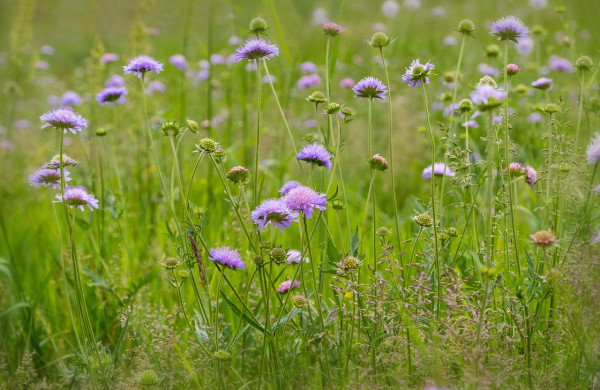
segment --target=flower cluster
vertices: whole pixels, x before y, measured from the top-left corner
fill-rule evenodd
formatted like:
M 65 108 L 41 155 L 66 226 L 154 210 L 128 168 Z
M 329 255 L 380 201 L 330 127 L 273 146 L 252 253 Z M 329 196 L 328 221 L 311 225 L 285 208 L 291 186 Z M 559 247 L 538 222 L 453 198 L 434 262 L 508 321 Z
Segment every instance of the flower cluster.
M 422 83 L 429 84 L 429 77 L 431 71 L 436 67 L 428 61 L 425 65 L 420 63 L 419 59 L 417 59 L 412 61 L 410 65 L 406 70 L 405 74 L 402 77 L 402 82 L 406 84 L 413 87 L 413 89 L 420 86 Z

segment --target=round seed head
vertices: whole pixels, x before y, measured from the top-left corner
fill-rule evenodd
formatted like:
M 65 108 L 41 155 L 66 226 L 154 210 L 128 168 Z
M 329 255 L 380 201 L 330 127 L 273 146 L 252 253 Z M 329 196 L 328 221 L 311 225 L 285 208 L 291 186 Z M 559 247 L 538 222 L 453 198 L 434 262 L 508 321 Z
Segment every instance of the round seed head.
M 490 58 L 497 58 L 500 53 L 500 48 L 498 45 L 494 44 L 491 44 L 487 46 L 485 50 L 486 56 Z
M 556 104 L 552 103 L 549 103 L 543 107 L 543 111 L 548 114 L 553 114 L 560 111 L 560 107 Z
M 307 306 L 307 301 L 305 297 L 299 294 L 295 294 L 297 295 L 292 296 L 291 300 L 295 307 L 296 306 L 298 308 L 303 308 Z
M 315 92 L 308 96 L 307 100 L 314 103 L 318 104 L 323 103 L 326 101 L 326 98 L 324 94 L 323 93 L 319 91 L 315 91 Z
M 225 361 L 229 360 L 231 356 L 230 353 L 224 350 L 220 349 L 220 350 L 215 351 L 214 355 L 215 359 L 221 361 Z
M 287 253 L 284 249 L 277 247 L 272 249 L 269 253 L 270 258 L 277 264 L 282 264 L 286 262 L 287 258 Z
M 199 126 L 197 122 L 193 120 L 189 120 L 188 118 L 187 123 L 188 130 L 192 132 L 193 133 L 197 133 Z
M 170 257 L 172 258 L 167 258 L 163 264 L 163 267 L 167 270 L 172 270 L 177 268 L 178 266 L 179 268 L 180 262 L 175 258 L 174 258 Z
M 157 374 L 152 370 L 146 370 L 144 371 L 143 371 L 138 380 L 139 384 L 146 386 L 151 386 L 155 385 L 159 382 L 159 378 Z
M 333 200 L 331 204 L 333 209 L 337 211 L 343 210 L 345 206 L 345 205 L 342 201 L 335 199 L 337 200 Z
M 574 66 L 577 70 L 582 71 L 590 71 L 593 66 L 593 61 L 590 57 L 586 56 L 580 56 L 576 61 Z
M 414 217 L 413 216 L 413 221 L 417 223 L 419 225 L 425 227 L 429 227 L 433 225 L 433 221 L 432 217 L 427 214 L 420 214 Z
M 264 34 L 268 28 L 268 26 L 265 20 L 260 17 L 255 18 L 250 21 L 249 31 L 257 35 Z
M 337 113 L 341 109 L 341 105 L 337 103 L 331 103 L 326 106 L 325 111 L 328 115 L 332 115 Z
M 348 271 L 353 270 L 357 268 L 360 262 L 356 257 L 351 256 L 347 256 L 342 259 L 342 267 L 344 271 Z
M 372 39 L 368 42 L 372 47 L 377 48 L 382 48 L 387 46 L 390 44 L 391 40 L 385 33 L 381 32 L 377 32 L 372 35 Z
M 464 19 L 459 22 L 457 31 L 463 34 L 470 36 L 472 36 L 472 34 L 475 30 L 475 26 L 473 22 L 469 19 Z
M 106 135 L 108 131 L 104 128 L 97 128 L 95 132 L 97 136 L 101 137 Z
M 218 147 L 218 146 L 217 142 L 212 139 L 208 138 L 203 138 L 197 146 L 198 148 L 199 149 L 203 151 L 208 153 L 212 153 L 216 151 Z

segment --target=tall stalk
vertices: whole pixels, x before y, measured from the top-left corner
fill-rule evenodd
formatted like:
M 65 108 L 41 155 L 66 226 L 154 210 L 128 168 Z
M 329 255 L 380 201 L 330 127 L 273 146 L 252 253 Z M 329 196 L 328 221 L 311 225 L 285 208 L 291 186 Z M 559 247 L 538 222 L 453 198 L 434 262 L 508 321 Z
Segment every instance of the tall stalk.
M 260 136 L 260 122 L 261 116 L 262 94 L 262 84 L 260 68 L 260 63 L 256 60 L 255 60 L 257 76 L 257 109 L 256 132 L 255 156 L 254 163 L 254 171 L 255 173 L 253 190 L 254 192 L 253 196 L 255 205 L 258 205 L 258 185 L 259 179 L 258 162 L 259 158 Z

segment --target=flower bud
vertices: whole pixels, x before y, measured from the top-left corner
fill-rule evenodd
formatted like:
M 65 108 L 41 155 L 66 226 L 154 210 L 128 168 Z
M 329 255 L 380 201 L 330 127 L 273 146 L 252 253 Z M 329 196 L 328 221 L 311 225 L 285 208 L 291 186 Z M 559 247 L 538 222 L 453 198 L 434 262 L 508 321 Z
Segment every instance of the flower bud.
M 345 204 L 341 201 L 336 199 L 337 200 L 333 200 L 331 204 L 333 209 L 337 211 L 343 210 L 345 208 Z
M 470 36 L 472 36 L 472 34 L 475 30 L 475 27 L 474 22 L 468 19 L 464 19 L 459 22 L 457 31 L 463 34 Z
M 337 103 L 331 103 L 326 106 L 325 111 L 328 115 L 336 114 L 341 108 L 341 105 Z
M 456 237 L 458 234 L 458 230 L 454 227 L 450 227 L 449 229 L 448 227 L 447 234 L 450 235 L 452 237 Z
M 164 122 L 160 125 L 159 129 L 163 132 L 165 136 L 177 136 L 181 131 L 181 125 L 174 121 L 172 122 Z
M 522 95 L 526 95 L 527 94 L 529 90 L 527 86 L 523 84 L 518 84 L 514 89 L 514 91 L 518 94 Z
M 490 76 L 488 75 L 484 75 L 479 81 L 477 85 L 479 86 L 487 84 L 493 87 L 493 88 L 497 88 L 497 84 L 495 80 Z
M 508 64 L 506 67 L 507 74 L 510 76 L 514 76 L 515 75 L 520 71 L 520 67 L 518 65 L 514 64 Z
M 347 256 L 342 259 L 342 267 L 344 271 L 349 271 L 353 270 L 357 268 L 360 262 L 356 257 L 351 256 Z
M 189 120 L 188 118 L 187 122 L 188 130 L 193 133 L 197 133 L 199 126 L 197 122 L 193 120 Z
M 377 48 L 382 48 L 387 46 L 390 44 L 391 40 L 384 32 L 377 32 L 372 35 L 372 39 L 368 42 L 372 47 Z
M 376 154 L 370 159 L 369 163 L 370 167 L 375 170 L 384 171 L 388 169 L 389 165 L 385 158 L 384 158 L 378 154 Z
M 490 44 L 492 45 L 488 45 L 485 49 L 486 56 L 490 58 L 497 58 L 500 53 L 500 48 L 499 46 L 495 44 Z
M 291 297 L 291 299 L 292 303 L 298 308 L 303 308 L 307 306 L 307 301 L 305 297 L 299 294 L 297 294 Z
M 566 7 L 562 6 L 556 6 L 555 8 L 555 12 L 558 14 L 564 14 L 566 11 Z
M 343 27 L 333 22 L 330 21 L 323 24 L 323 30 L 324 34 L 330 36 L 334 37 L 339 35 L 344 31 Z
M 189 277 L 190 276 L 190 272 L 189 271 L 185 269 L 182 269 L 178 271 L 178 274 L 181 279 L 185 279 Z
M 272 249 L 269 253 L 270 258 L 277 264 L 282 264 L 286 262 L 287 258 L 287 253 L 284 249 L 277 247 Z
M 147 386 L 151 386 L 155 385 L 159 382 L 159 378 L 157 374 L 152 370 L 146 370 L 144 371 L 143 371 L 138 380 L 139 384 Z
M 236 184 L 241 183 L 246 183 L 249 179 L 250 175 L 249 170 L 244 167 L 240 166 L 236 166 L 236 167 L 231 168 L 226 175 L 227 179 L 231 181 Z
M 550 115 L 560 111 L 560 107 L 557 105 L 553 103 L 549 103 L 543 107 L 543 111 L 548 114 L 550 114 Z
M 229 360 L 231 356 L 230 353 L 224 350 L 221 349 L 216 351 L 215 350 L 214 355 L 215 359 L 221 361 L 225 361 Z
M 389 236 L 387 235 L 391 234 L 391 230 L 385 227 L 380 227 L 376 232 L 376 234 L 382 237 Z
M 170 257 L 172 258 L 167 258 L 163 264 L 163 268 L 167 270 L 173 270 L 180 266 L 180 262 L 175 258 L 174 258 Z
M 254 256 L 253 259 L 253 261 L 258 268 L 264 264 L 263 257 L 261 256 Z
M 414 222 L 423 227 L 429 227 L 433 225 L 433 219 L 427 214 L 420 214 L 412 218 Z
M 457 109 L 459 113 L 464 114 L 465 114 L 469 113 L 473 111 L 473 102 L 468 99 L 464 99 L 459 102 L 458 109 Z
M 208 138 L 203 138 L 198 145 L 196 145 L 198 149 L 208 153 L 212 153 L 215 152 L 218 147 L 218 146 L 217 142 L 212 139 Z
M 318 104 L 323 103 L 326 101 L 326 97 L 325 96 L 322 92 L 318 91 L 316 91 L 309 95 L 306 100 Z
M 443 74 L 443 78 L 446 83 L 451 83 L 455 81 L 455 73 L 453 72 L 446 72 Z
M 593 61 L 590 57 L 586 56 L 581 56 L 576 60 L 574 68 L 580 71 L 590 71 L 593 66 Z
M 98 128 L 97 130 L 96 128 L 95 134 L 100 137 L 105 136 L 107 133 L 108 132 L 107 129 L 103 128 Z
M 260 17 L 255 17 L 257 18 L 252 19 L 250 23 L 249 30 L 251 32 L 254 34 L 258 35 L 263 34 L 267 31 L 268 27 L 268 26 L 265 20 Z

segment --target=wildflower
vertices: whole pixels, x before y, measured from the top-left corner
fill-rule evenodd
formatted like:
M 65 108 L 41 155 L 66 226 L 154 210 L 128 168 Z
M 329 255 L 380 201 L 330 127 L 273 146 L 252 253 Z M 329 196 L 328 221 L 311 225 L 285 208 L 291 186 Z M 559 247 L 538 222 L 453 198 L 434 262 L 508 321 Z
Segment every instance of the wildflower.
M 60 104 L 66 106 L 77 106 L 81 105 L 82 101 L 81 98 L 76 92 L 72 91 L 66 91 L 62 96 L 60 100 Z
M 146 94 L 150 95 L 156 92 L 162 93 L 166 91 L 166 87 L 165 87 L 164 83 L 163 83 L 159 81 L 154 81 L 149 83 L 146 89 Z
M 298 81 L 296 85 L 299 89 L 304 89 L 316 86 L 321 84 L 321 79 L 319 75 L 317 74 L 312 74 L 310 75 L 302 76 Z
M 241 260 L 240 256 L 237 250 L 233 250 L 228 247 L 222 247 L 218 248 L 214 248 L 210 249 L 209 254 L 209 260 L 220 264 L 231 269 L 236 270 L 240 269 L 245 270 L 245 262 Z
M 352 88 L 355 93 L 355 97 L 362 97 L 367 98 L 371 100 L 375 98 L 379 99 L 383 99 L 383 97 L 387 92 L 387 88 L 381 81 L 376 78 L 372 77 L 366 77 L 361 80 Z
M 413 221 L 419 225 L 423 227 L 429 227 L 433 225 L 433 221 L 432 217 L 427 214 L 419 214 L 418 216 L 412 217 Z
M 484 63 L 480 63 L 482 64 L 479 64 L 478 69 L 482 74 L 487 75 L 494 77 L 498 77 L 500 75 L 499 71 L 495 68 Z
M 518 65 L 514 64 L 508 64 L 506 67 L 506 71 L 509 76 L 513 76 L 520 72 L 520 68 Z
M 537 232 L 530 236 L 530 237 L 534 244 L 535 244 L 542 247 L 546 247 L 551 245 L 555 242 L 556 238 L 550 231 L 543 230 Z
M 109 131 L 105 128 L 98 128 L 97 130 L 96 128 L 95 134 L 100 137 L 101 137 L 105 136 L 108 132 Z
M 215 359 L 221 361 L 221 362 L 229 360 L 231 356 L 231 354 L 224 350 L 220 349 L 216 351 L 215 350 L 214 355 Z
M 52 157 L 52 158 L 49 162 L 44 164 L 41 168 L 54 169 L 59 169 L 61 168 L 60 163 L 60 155 L 56 155 Z M 63 159 L 62 164 L 65 167 L 70 166 L 74 166 L 78 164 L 78 163 L 79 162 L 74 159 L 63 153 L 62 158 Z
M 463 114 L 467 114 L 473 111 L 473 103 L 471 100 L 467 99 L 463 99 L 458 103 L 458 107 L 456 109 L 459 113 Z
M 257 36 L 261 34 L 265 34 L 268 28 L 268 26 L 266 22 L 263 18 L 259 17 L 256 17 L 251 20 L 249 27 L 249 31 Z
M 326 114 L 331 115 L 335 114 L 340 111 L 341 107 L 342 107 L 341 104 L 333 102 L 326 106 L 324 110 Z
M 167 270 L 173 270 L 179 267 L 180 263 L 176 258 L 170 257 L 172 258 L 167 258 L 163 264 L 163 268 Z
M 485 84 L 478 86 L 475 91 L 470 94 L 471 99 L 474 103 L 478 105 L 480 110 L 485 111 L 497 107 L 501 105 L 501 101 L 505 99 L 507 95 L 505 91 L 498 90 L 491 85 Z
M 580 56 L 576 61 L 574 67 L 576 70 L 581 71 L 590 71 L 593 66 L 593 61 L 590 57 L 586 56 Z
M 369 163 L 370 167 L 375 170 L 384 171 L 388 169 L 389 165 L 385 158 L 384 158 L 378 154 L 376 154 L 370 159 Z
M 521 39 L 528 38 L 529 29 L 523 24 L 521 20 L 513 16 L 508 16 L 500 19 L 494 22 L 490 27 L 491 35 L 497 36 L 499 40 L 506 40 L 513 41 L 517 44 Z
M 277 247 L 272 249 L 269 253 L 269 257 L 277 264 L 283 264 L 287 259 L 287 252 L 283 249 L 279 247 Z
M 376 234 L 382 237 L 389 236 L 387 235 L 391 234 L 391 230 L 385 227 L 380 227 L 376 232 Z
M 552 103 L 548 103 L 550 104 L 545 105 L 542 110 L 546 113 L 551 115 L 552 114 L 559 112 L 560 112 L 560 107 L 556 104 Z
M 331 155 L 324 146 L 316 142 L 303 147 L 299 152 L 296 157 L 299 160 L 308 162 L 314 164 L 318 166 L 323 166 L 330 170 L 332 166 L 331 159 Z
M 340 82 L 340 86 L 343 88 L 353 88 L 355 84 L 354 80 L 350 78 L 343 78 Z
M 456 227 L 451 227 L 447 229 L 447 234 L 452 237 L 454 237 L 458 236 L 458 229 L 457 231 Z
M 542 116 L 539 112 L 535 112 L 530 114 L 527 121 L 530 123 L 537 123 L 541 122 L 542 118 Z
M 405 73 L 402 77 L 402 81 L 406 84 L 413 87 L 413 89 L 421 85 L 421 83 L 429 84 L 429 78 L 430 72 L 436 67 L 428 61 L 425 65 L 420 63 L 419 59 L 417 59 L 412 61 L 409 67 L 407 68 Z
M 226 59 L 223 55 L 219 54 L 212 54 L 210 57 L 210 63 L 214 65 L 220 65 L 225 64 L 227 60 Z M 233 61 L 234 63 L 236 62 L 234 61 Z
M 333 22 L 329 21 L 329 22 L 324 23 L 322 28 L 324 33 L 326 35 L 334 37 L 343 33 L 345 29 L 341 26 Z
M 351 272 L 357 268 L 359 267 L 360 261 L 355 257 L 346 255 L 340 261 L 338 270 L 338 274 L 342 274 L 344 273 Z
M 531 86 L 537 89 L 544 90 L 548 90 L 552 85 L 552 81 L 554 80 L 544 77 L 542 77 L 537 80 L 531 83 Z
M 288 279 L 288 280 L 283 281 L 276 290 L 277 293 L 282 294 L 286 293 L 293 288 L 294 288 L 300 285 L 300 281 L 292 281 Z
M 277 46 L 261 38 L 256 38 L 254 37 L 247 40 L 237 49 L 234 57 L 236 62 L 239 62 L 243 60 L 251 61 L 265 59 L 270 59 L 280 54 Z
M 464 19 L 459 22 L 457 31 L 468 36 L 473 36 L 473 32 L 475 31 L 475 27 L 474 22 L 468 19 Z
M 106 88 L 107 87 L 120 87 L 124 85 L 125 85 L 125 79 L 122 77 L 118 75 L 113 75 L 109 77 L 105 83 Z
M 129 61 L 128 65 L 123 66 L 123 70 L 125 74 L 134 74 L 141 79 L 143 75 L 147 72 L 153 72 L 160 73 L 163 69 L 163 64 L 157 61 L 153 58 L 145 55 L 141 55 L 134 58 Z
M 530 0 L 529 3 L 530 7 L 537 10 L 545 9 L 547 7 L 548 3 L 548 1 L 546 0 Z
M 382 48 L 387 46 L 390 44 L 391 40 L 384 32 L 377 32 L 373 34 L 371 40 L 367 43 L 371 46 L 375 48 Z
M 486 56 L 490 58 L 497 58 L 500 53 L 500 48 L 498 45 L 494 44 L 489 44 L 485 49 Z
M 595 134 L 595 136 L 591 141 L 586 151 L 587 159 L 588 164 L 596 164 L 600 159 L 600 134 Z
M 258 229 L 259 231 L 271 224 L 274 228 L 278 226 L 280 231 L 282 234 L 284 228 L 291 226 L 291 223 L 297 221 L 298 213 L 293 211 L 287 206 L 285 202 L 280 199 L 268 199 L 263 202 L 251 212 L 251 216 L 254 223 L 258 225 Z
M 139 384 L 146 386 L 152 386 L 156 385 L 159 381 L 159 378 L 157 374 L 152 370 L 145 370 L 140 376 L 138 380 Z
M 114 53 L 106 53 L 100 58 L 100 62 L 104 64 L 105 64 L 118 61 L 120 56 Z
M 174 55 L 169 58 L 169 62 L 176 67 L 181 70 L 183 70 L 187 69 L 187 64 L 186 59 L 183 55 L 177 54 L 179 55 Z
M 248 182 L 250 175 L 248 169 L 242 166 L 237 166 L 232 168 L 228 171 L 226 175 L 227 179 L 231 181 L 236 184 L 241 183 L 243 184 Z
M 323 103 L 326 101 L 326 97 L 325 96 L 322 92 L 318 91 L 316 91 L 314 92 L 305 99 L 308 101 L 317 104 Z
M 304 62 L 300 64 L 300 68 L 303 73 L 313 73 L 317 71 L 317 67 L 313 62 L 307 61 L 309 62 Z
M 444 38 L 442 42 L 444 46 L 455 46 L 457 43 L 457 41 L 455 37 L 450 35 Z
M 295 294 L 297 295 L 292 296 L 291 300 L 295 307 L 296 306 L 298 308 L 303 308 L 307 306 L 307 301 L 305 297 L 299 294 Z
M 283 196 L 284 196 L 292 189 L 301 186 L 301 185 L 299 182 L 292 180 L 287 182 L 280 188 L 279 193 Z
M 303 212 L 307 219 L 311 219 L 314 209 L 325 210 L 327 203 L 326 194 L 320 194 L 308 187 L 304 186 L 299 186 L 292 189 L 287 193 L 283 199 L 286 205 L 292 210 L 298 212 Z
M 388 17 L 392 17 L 396 16 L 400 9 L 399 5 L 396 1 L 392 0 L 386 0 L 382 5 L 381 10 L 384 15 Z
M 163 132 L 165 136 L 177 136 L 181 131 L 182 126 L 179 123 L 175 122 L 164 122 L 160 125 L 159 129 Z
M 36 188 L 40 186 L 48 187 L 49 186 L 53 189 L 60 189 L 61 181 L 61 171 L 57 169 L 45 168 L 43 167 L 33 172 L 33 174 L 29 176 L 29 184 Z M 64 181 L 70 181 L 69 172 L 64 169 Z
M 479 81 L 476 86 L 477 87 L 481 86 L 486 85 L 492 86 L 493 88 L 497 89 L 497 84 L 493 77 L 492 77 L 489 75 L 484 75 Z
M 333 209 L 337 211 L 343 210 L 345 208 L 345 204 L 341 201 L 336 199 L 337 200 L 333 200 L 331 204 Z
M 537 180 L 537 172 L 534 168 L 530 166 L 527 166 L 523 168 L 523 170 L 525 174 L 525 180 L 530 186 L 534 184 Z
M 70 131 L 74 134 L 87 128 L 87 121 L 80 115 L 73 111 L 72 107 L 59 106 L 42 115 L 40 119 L 44 125 L 40 128 L 52 127 L 59 129 L 63 129 L 64 133 Z
M 55 50 L 52 46 L 48 45 L 45 45 L 40 48 L 40 53 L 46 55 L 50 56 L 54 55 L 55 51 Z
M 352 120 L 355 113 L 350 107 L 343 107 L 340 111 L 340 113 L 343 117 L 343 122 L 347 123 L 348 122 Z
M 86 188 L 82 186 L 78 186 L 72 187 L 69 186 L 64 189 L 64 200 L 62 194 L 57 194 L 55 203 L 63 202 L 72 208 L 79 209 L 83 211 L 85 206 L 89 207 L 90 210 L 97 209 L 99 208 L 98 204 L 98 200 L 92 195 L 88 193 Z
M 433 169 L 431 165 L 424 169 L 422 175 L 422 179 L 431 179 L 432 175 L 439 176 L 444 176 L 453 177 L 457 174 L 448 167 L 443 163 L 434 163 Z
M 203 151 L 207 153 L 213 153 L 217 150 L 218 146 L 218 143 L 212 139 L 208 138 L 205 138 L 199 141 L 201 142 L 196 146 L 198 149 Z
M 297 250 L 292 249 L 287 251 L 287 258 L 286 262 L 289 264 L 299 264 L 302 258 L 301 257 L 301 252 Z M 304 262 L 309 262 L 309 261 L 308 257 L 304 257 Z
M 529 54 L 533 50 L 534 42 L 531 38 L 524 38 L 526 39 L 522 39 L 516 44 L 516 49 L 518 53 L 524 55 Z
M 561 71 L 566 73 L 570 73 L 574 71 L 573 66 L 569 60 L 555 55 L 551 55 L 549 59 L 549 68 L 553 70 L 556 70 Z
M 520 176 L 525 173 L 524 169 L 521 163 L 515 162 L 509 164 L 507 168 L 504 169 L 504 173 L 509 173 L 511 177 L 512 176 Z
M 126 88 L 122 87 L 109 87 L 104 89 L 96 95 L 97 101 L 102 105 L 113 105 L 122 104 L 126 102 L 125 97 L 127 94 Z

